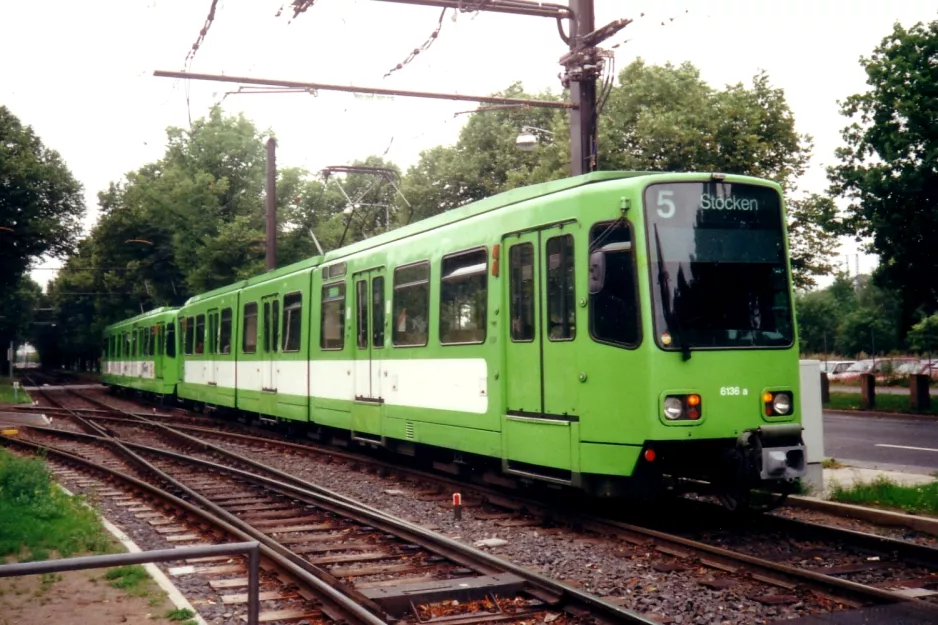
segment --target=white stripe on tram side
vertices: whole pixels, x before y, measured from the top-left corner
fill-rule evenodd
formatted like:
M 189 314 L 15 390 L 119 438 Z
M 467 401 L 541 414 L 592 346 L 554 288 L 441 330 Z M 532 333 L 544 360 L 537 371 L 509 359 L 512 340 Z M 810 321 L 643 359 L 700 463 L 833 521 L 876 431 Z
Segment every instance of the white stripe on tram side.
M 259 391 L 275 387 L 278 393 L 350 401 L 358 397 L 381 398 L 389 405 L 485 414 L 488 409 L 487 362 L 481 358 L 468 359 L 342 360 L 184 361 L 184 379 L 186 383 L 207 384 L 213 380 L 219 388 L 234 388 L 236 380 L 238 390 Z

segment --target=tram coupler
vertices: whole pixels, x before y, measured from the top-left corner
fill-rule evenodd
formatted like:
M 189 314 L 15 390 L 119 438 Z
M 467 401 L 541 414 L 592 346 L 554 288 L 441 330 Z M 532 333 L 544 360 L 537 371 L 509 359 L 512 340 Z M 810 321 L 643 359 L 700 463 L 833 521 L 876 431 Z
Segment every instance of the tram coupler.
M 763 426 L 745 431 L 738 437 L 736 449 L 743 464 L 743 475 L 747 476 L 750 480 L 756 478 L 761 482 L 772 481 L 790 481 L 802 477 L 806 470 L 806 449 L 802 438 L 803 426 L 799 424 L 779 424 Z

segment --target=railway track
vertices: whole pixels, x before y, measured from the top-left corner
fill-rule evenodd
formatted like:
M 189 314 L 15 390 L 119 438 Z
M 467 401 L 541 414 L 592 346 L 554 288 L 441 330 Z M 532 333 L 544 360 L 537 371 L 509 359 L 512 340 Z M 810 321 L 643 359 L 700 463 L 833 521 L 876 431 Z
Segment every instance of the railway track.
M 20 445 L 33 444 L 50 451 L 101 460 L 95 465 L 123 476 L 135 471 L 216 516 L 308 576 L 363 609 L 379 622 L 445 622 L 452 625 L 486 622 L 521 623 L 526 621 L 568 623 L 653 623 L 640 616 L 446 538 L 345 499 L 332 497 L 228 464 L 214 462 L 194 444 L 177 452 L 114 438 L 120 425 L 105 429 L 78 412 L 70 417 L 89 429 L 88 433 L 34 427 Z M 121 465 L 112 469 L 103 468 L 104 456 Z
M 764 602 L 786 603 L 811 601 L 813 597 L 827 598 L 844 609 L 893 605 L 905 602 L 906 610 L 928 610 L 935 594 L 927 588 L 937 582 L 938 558 L 935 550 L 895 540 L 775 517 L 762 517 L 752 534 L 769 531 L 782 532 L 791 543 L 791 536 L 800 536 L 809 546 L 789 548 L 787 561 L 776 552 L 758 553 L 760 546 L 780 544 L 762 537 L 753 543 L 755 553 L 740 552 L 738 545 L 731 549 L 719 546 L 719 534 L 703 535 L 705 542 L 608 519 L 579 516 L 574 522 L 598 534 L 614 536 L 637 551 L 652 549 L 665 556 L 656 565 L 657 571 L 680 574 L 699 566 L 709 572 L 697 582 L 714 589 L 763 585 L 760 597 Z M 276 445 L 309 452 L 311 446 L 233 434 L 203 427 L 168 425 L 130 416 L 99 400 L 84 397 L 101 408 L 113 410 L 122 417 L 94 415 L 93 419 L 108 423 L 123 437 L 131 438 L 146 430 L 158 432 L 173 444 L 234 464 L 240 463 L 260 473 L 268 473 L 277 484 L 295 484 L 299 488 L 317 490 L 315 486 L 261 464 L 247 461 L 243 450 L 233 451 L 207 443 L 206 437 L 238 442 L 244 448 Z M 537 524 L 558 520 L 558 514 L 527 501 L 525 506 Z M 850 544 L 847 554 L 822 546 L 826 541 Z M 482 493 L 486 501 L 504 503 L 505 495 L 500 493 Z M 701 520 L 713 512 L 702 506 L 697 518 Z M 714 516 L 711 522 L 721 523 L 720 516 Z M 342 498 L 326 491 L 330 497 Z
M 759 581 L 770 588 L 762 590 L 761 600 L 780 603 L 811 600 L 811 593 L 841 603 L 846 609 L 907 602 L 915 610 L 931 608 L 936 594 L 930 587 L 938 585 L 938 550 L 872 535 L 777 517 L 760 517 L 746 532 L 751 536 L 748 545 L 739 546 L 738 533 L 743 529 L 737 526 L 715 531 L 703 529 L 693 538 L 608 519 L 579 515 L 567 521 L 601 535 L 614 536 L 639 551 L 651 547 L 663 556 L 655 569 L 663 572 L 682 573 L 700 566 L 708 572 L 697 582 L 714 589 L 747 586 Z M 194 426 L 172 426 L 125 416 L 95 416 L 96 420 L 108 422 L 123 436 L 131 438 L 144 430 L 159 431 L 178 445 L 186 445 L 231 463 L 242 463 L 259 472 L 266 472 L 279 481 L 315 489 L 314 485 L 261 464 L 247 461 L 244 451 L 276 445 L 302 452 L 311 452 L 310 445 L 280 442 Z M 563 522 L 560 515 L 535 501 L 522 504 L 536 524 Z M 699 527 L 726 525 L 729 518 L 714 508 L 698 505 L 695 515 Z M 207 443 L 206 437 L 238 442 L 240 449 L 233 451 Z M 476 493 L 480 500 L 506 504 L 504 492 Z M 115 408 L 98 400 L 86 398 L 101 407 Z M 422 475 L 421 479 L 439 477 Z M 499 513 L 481 512 L 491 516 Z

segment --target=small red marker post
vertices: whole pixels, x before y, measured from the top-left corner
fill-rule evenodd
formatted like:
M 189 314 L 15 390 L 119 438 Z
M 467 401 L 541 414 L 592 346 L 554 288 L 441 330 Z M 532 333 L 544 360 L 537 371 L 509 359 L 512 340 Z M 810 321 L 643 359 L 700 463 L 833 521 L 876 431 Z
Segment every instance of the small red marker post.
M 453 494 L 452 499 L 453 503 L 454 515 L 455 520 L 461 520 L 461 511 L 462 507 L 461 494 L 457 492 Z

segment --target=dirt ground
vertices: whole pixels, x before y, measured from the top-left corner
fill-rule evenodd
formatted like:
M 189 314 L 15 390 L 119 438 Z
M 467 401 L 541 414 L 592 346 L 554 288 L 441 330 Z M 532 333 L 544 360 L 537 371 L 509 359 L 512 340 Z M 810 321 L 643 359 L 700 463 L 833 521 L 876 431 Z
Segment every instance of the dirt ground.
M 149 579 L 148 596 L 132 596 L 125 591 L 111 587 L 103 576 L 105 569 L 98 570 L 74 571 L 51 575 L 0 579 L 0 625 L 33 625 L 55 623 L 66 623 L 104 625 L 122 623 L 136 625 L 168 623 L 163 617 L 173 606 L 165 597 L 164 593 Z

